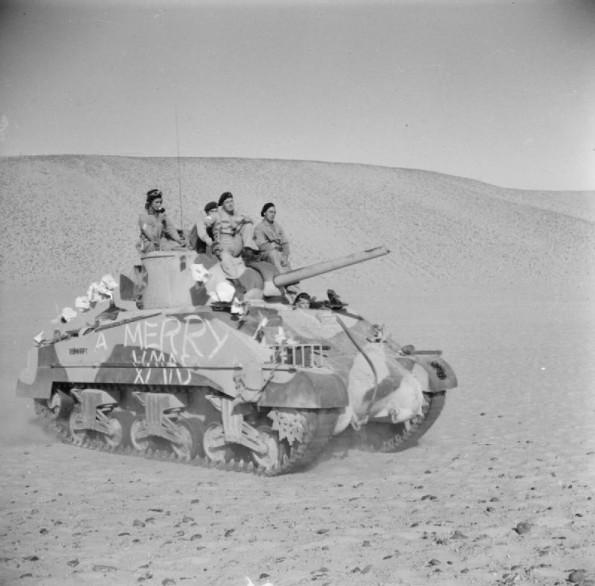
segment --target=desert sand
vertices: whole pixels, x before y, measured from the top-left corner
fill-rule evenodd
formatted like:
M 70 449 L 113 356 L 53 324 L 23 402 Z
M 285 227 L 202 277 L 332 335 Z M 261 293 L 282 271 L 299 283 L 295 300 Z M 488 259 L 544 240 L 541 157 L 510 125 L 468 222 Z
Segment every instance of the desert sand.
M 428 171 L 308 162 L 225 159 L 182 159 L 179 174 L 176 159 L 59 156 L 0 159 L 0 191 L 2 197 L 1 397 L 0 584 L 292 585 L 557 585 L 595 581 L 595 310 L 595 193 L 532 192 L 512 190 Z M 329 286 L 369 320 L 386 324 L 398 343 L 441 350 L 459 378 L 459 387 L 448 392 L 445 410 L 416 447 L 394 454 L 364 452 L 335 439 L 315 466 L 296 474 L 272 478 L 102 453 L 62 444 L 45 435 L 35 423 L 31 403 L 14 397 L 16 380 L 34 336 L 95 279 L 127 269 L 135 262 L 136 220 L 148 188 L 161 187 L 170 216 L 180 225 L 180 186 L 182 194 L 182 224 L 189 229 L 205 203 L 230 189 L 239 208 L 257 219 L 262 204 L 272 200 L 293 245 L 293 267 L 381 245 L 391 248 L 391 255 L 307 281 L 308 291 L 322 297 Z

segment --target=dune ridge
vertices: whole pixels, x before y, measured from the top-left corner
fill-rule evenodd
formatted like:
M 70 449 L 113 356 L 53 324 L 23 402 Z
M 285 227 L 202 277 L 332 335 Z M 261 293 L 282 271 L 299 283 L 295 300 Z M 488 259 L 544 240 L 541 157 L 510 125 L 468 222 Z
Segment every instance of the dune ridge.
M 364 277 L 376 282 L 379 269 L 396 272 L 401 282 L 413 288 L 470 286 L 514 291 L 530 287 L 554 295 L 587 294 L 595 278 L 595 193 L 530 192 L 505 189 L 468 179 L 426 171 L 346 164 L 269 160 L 183 158 L 175 159 L 56 155 L 0 158 L 0 187 L 4 208 L 1 244 L 2 280 L 6 285 L 58 280 L 79 287 L 103 272 L 127 270 L 136 260 L 137 219 L 147 190 L 156 186 L 164 191 L 166 208 L 177 225 L 181 224 L 179 191 L 181 187 L 184 229 L 189 229 L 202 212 L 203 205 L 227 189 L 235 194 L 237 206 L 258 221 L 261 205 L 270 200 L 277 204 L 278 216 L 292 240 L 294 267 L 384 243 L 393 253 L 379 265 L 368 264 L 348 271 L 339 281 Z M 574 276 L 580 275 L 582 285 L 576 286 Z M 573 287 L 565 287 L 572 277 Z

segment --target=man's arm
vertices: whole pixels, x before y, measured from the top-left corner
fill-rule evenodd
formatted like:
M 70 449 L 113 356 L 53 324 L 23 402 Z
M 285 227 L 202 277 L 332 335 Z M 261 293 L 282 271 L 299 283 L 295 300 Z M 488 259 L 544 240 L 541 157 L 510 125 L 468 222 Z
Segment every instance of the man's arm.
M 247 224 L 251 223 L 254 224 L 254 222 L 250 217 L 243 214 L 239 214 L 238 217 L 238 224 Z
M 282 227 L 278 224 L 278 232 L 280 240 L 280 245 L 281 251 L 285 259 L 288 259 L 290 252 L 290 247 L 289 242 Z
M 197 229 L 197 233 L 199 238 L 208 245 L 211 246 L 213 243 L 213 241 L 208 234 L 207 231 L 206 219 L 202 218 L 196 223 Z
M 180 244 L 184 244 L 184 240 L 180 237 L 177 230 L 174 225 L 169 219 L 166 214 L 163 214 L 162 219 L 163 224 L 164 228 L 164 232 L 173 240 Z
M 220 213 L 218 213 L 213 226 L 213 242 L 219 243 L 224 226 L 223 224 L 223 220 Z
M 155 242 L 157 238 L 157 232 L 156 228 L 150 221 L 148 214 L 144 213 L 140 213 L 138 221 L 141 233 L 151 242 Z

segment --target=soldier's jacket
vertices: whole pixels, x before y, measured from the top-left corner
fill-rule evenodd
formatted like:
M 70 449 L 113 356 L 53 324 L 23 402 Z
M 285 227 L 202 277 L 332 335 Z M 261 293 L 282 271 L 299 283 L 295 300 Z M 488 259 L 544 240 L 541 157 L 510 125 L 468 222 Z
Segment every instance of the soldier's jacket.
M 254 239 L 256 243 L 261 251 L 279 250 L 282 251 L 285 256 L 289 256 L 289 242 L 281 225 L 277 222 L 268 222 L 267 220 L 263 220 L 254 228 Z
M 218 217 L 217 212 L 210 211 L 209 215 L 205 215 L 204 217 L 200 218 L 196 225 L 197 229 L 197 234 L 200 239 L 204 242 L 208 244 L 212 243 L 214 239 L 213 229 Z
M 165 235 L 172 240 L 178 241 L 179 237 L 174 224 L 170 221 L 165 212 L 157 213 L 151 210 L 144 210 L 139 216 L 140 239 L 137 245 L 139 252 L 144 253 L 160 250 L 160 242 L 163 235 Z
M 213 228 L 214 240 L 219 243 L 221 236 L 229 236 L 233 237 L 240 233 L 243 225 L 247 223 L 253 223 L 253 221 L 248 217 L 237 212 L 230 214 L 224 210 L 224 208 L 220 206 L 218 209 L 217 218 Z

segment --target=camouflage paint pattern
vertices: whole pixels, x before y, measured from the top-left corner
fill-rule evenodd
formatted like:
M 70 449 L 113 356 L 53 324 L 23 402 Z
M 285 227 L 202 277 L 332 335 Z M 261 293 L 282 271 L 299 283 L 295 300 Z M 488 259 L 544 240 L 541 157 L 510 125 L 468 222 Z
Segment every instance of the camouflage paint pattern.
M 296 310 L 285 304 L 255 302 L 241 320 L 226 312 L 203 307 L 190 310 L 151 310 L 121 311 L 114 320 L 98 321 L 96 326 L 79 332 L 73 331 L 69 337 L 30 350 L 29 364 L 20 377 L 17 390 L 19 396 L 41 399 L 50 398 L 54 383 L 68 383 L 81 388 L 98 387 L 104 384 L 115 384 L 148 390 L 153 387 L 183 387 L 190 391 L 199 387 L 209 387 L 232 397 L 238 394 L 236 377 L 252 364 L 261 372 L 263 391 L 258 398 L 258 405 L 272 407 L 321 408 L 339 407 L 359 416 L 367 412 L 384 417 L 391 396 L 403 386 L 403 381 L 418 380 L 418 393 L 449 389 L 457 384 L 450 367 L 437 355 L 420 357 L 399 355 L 399 346 L 392 342 L 371 342 L 367 340 L 372 327 L 370 323 L 358 316 L 345 311 L 340 312 L 341 318 L 376 366 L 378 381 L 360 352 L 337 322 L 334 312 L 328 309 Z M 299 348 L 309 344 L 318 344 L 323 349 L 315 365 L 307 366 L 281 364 L 275 353 L 288 348 Z M 378 404 L 369 409 L 372 400 Z

